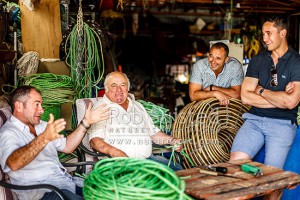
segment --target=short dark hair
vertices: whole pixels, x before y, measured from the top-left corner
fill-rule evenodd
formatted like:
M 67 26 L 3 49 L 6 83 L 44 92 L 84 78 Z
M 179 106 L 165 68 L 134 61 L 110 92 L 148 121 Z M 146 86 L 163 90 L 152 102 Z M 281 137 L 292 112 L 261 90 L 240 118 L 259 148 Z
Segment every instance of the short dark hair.
M 288 28 L 288 22 L 286 18 L 282 16 L 272 16 L 270 17 L 266 17 L 264 21 L 264 23 L 266 22 L 270 22 L 274 23 L 274 27 L 276 27 L 280 32 L 282 29 L 286 29 L 287 32 Z
M 11 104 L 12 110 L 14 110 L 14 106 L 15 102 L 19 101 L 25 103 L 27 99 L 26 97 L 29 97 L 30 92 L 33 90 L 39 93 L 40 94 L 42 93 L 36 88 L 32 86 L 24 85 L 22 86 L 21 86 L 15 89 L 11 94 L 11 102 L 10 100 Z
M 223 48 L 225 51 L 225 56 L 227 57 L 229 54 L 229 49 L 227 45 L 225 43 L 221 42 L 216 42 L 218 43 L 214 43 L 211 47 L 210 49 L 217 48 L 215 49 L 219 49 Z

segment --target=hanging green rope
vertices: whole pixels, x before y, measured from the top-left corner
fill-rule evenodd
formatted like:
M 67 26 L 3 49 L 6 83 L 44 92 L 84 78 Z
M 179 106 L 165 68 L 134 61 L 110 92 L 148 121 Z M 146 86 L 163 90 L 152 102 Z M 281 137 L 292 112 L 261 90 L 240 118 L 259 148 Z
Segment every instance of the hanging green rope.
M 168 164 L 169 167 L 171 163 L 172 160 L 174 164 L 177 162 L 175 156 L 175 149 L 180 145 L 191 142 L 191 140 L 186 140 L 179 143 L 180 144 L 172 145 L 166 145 L 165 148 L 170 148 L 172 149 Z M 191 166 L 194 166 L 194 162 L 191 159 L 189 155 L 185 153 L 185 148 L 183 148 L 180 152 L 181 155 L 188 161 Z M 163 156 L 163 151 L 162 154 Z
M 84 199 L 89 200 L 93 199 L 114 200 L 129 200 L 136 199 L 151 200 L 149 199 L 158 200 L 175 200 L 193 199 L 184 193 L 185 187 L 185 182 L 178 177 L 171 169 L 164 165 L 147 159 L 127 158 L 118 157 L 118 158 L 103 159 L 96 164 L 93 171 L 85 178 L 83 190 Z
M 158 127 L 161 131 L 166 132 L 170 132 L 170 131 L 172 127 L 172 123 L 174 120 L 174 119 L 171 115 L 167 114 L 169 110 L 160 106 L 158 106 L 151 102 L 147 102 L 142 100 L 136 100 L 141 103 L 148 113 L 153 121 L 155 126 Z
M 96 31 L 83 22 L 83 15 L 82 10 L 81 1 L 79 1 L 79 9 L 77 17 L 77 24 L 73 28 L 66 41 L 66 45 L 65 49 L 69 49 L 67 47 L 68 43 L 70 45 L 69 52 L 66 52 L 66 64 L 70 67 L 71 71 L 71 78 L 73 82 L 73 86 L 75 93 L 74 100 L 82 98 L 88 98 L 92 97 L 92 92 L 97 90 L 96 86 L 103 77 L 104 69 L 104 61 L 102 48 L 102 44 L 99 36 Z

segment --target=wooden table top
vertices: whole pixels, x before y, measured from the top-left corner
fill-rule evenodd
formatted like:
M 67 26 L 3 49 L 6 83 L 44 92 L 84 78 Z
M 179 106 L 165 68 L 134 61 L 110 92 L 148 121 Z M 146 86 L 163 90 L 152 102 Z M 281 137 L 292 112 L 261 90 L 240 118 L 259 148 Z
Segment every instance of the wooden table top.
M 289 171 L 284 171 L 281 169 L 265 165 L 261 163 L 255 162 L 248 160 L 240 160 L 228 163 L 220 163 L 212 166 L 228 167 L 227 175 L 241 178 L 235 178 L 224 176 L 214 176 L 201 173 L 199 168 L 186 169 L 178 171 L 175 173 L 184 180 L 186 184 L 185 192 L 191 196 L 198 199 L 217 200 L 233 199 L 238 200 L 243 199 L 247 199 L 268 194 L 275 190 L 284 189 L 294 189 L 300 182 L 300 175 Z M 259 177 L 256 177 L 248 173 L 241 171 L 240 164 L 245 164 L 245 163 L 256 166 L 262 169 L 263 175 Z

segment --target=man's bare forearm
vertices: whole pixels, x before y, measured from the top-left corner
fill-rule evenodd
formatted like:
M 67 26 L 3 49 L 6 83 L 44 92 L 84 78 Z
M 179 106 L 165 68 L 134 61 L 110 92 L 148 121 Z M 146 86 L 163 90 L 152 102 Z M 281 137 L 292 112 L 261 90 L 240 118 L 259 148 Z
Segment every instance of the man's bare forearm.
M 6 163 L 8 166 L 12 171 L 16 171 L 24 167 L 29 164 L 32 160 L 34 160 L 37 156 L 44 148 L 49 142 L 49 140 L 45 139 L 45 137 L 41 134 L 33 140 L 27 145 L 16 150 L 8 157 Z
M 240 95 L 241 97 L 240 93 L 241 93 L 240 87 L 239 85 L 239 89 L 228 88 L 224 88 L 216 86 L 212 86 L 212 91 L 218 91 L 223 93 L 233 98 L 240 99 Z
M 112 157 L 127 157 L 126 153 L 125 153 L 119 149 L 116 148 L 105 142 L 103 139 L 99 138 L 96 137 L 96 138 L 91 139 L 90 144 L 92 148 L 101 153 L 106 154 Z
M 262 95 L 262 97 L 266 99 L 269 102 L 279 108 L 286 109 L 292 109 L 298 105 L 299 104 L 299 100 L 297 101 L 290 95 L 283 91 L 277 91 L 265 90 Z

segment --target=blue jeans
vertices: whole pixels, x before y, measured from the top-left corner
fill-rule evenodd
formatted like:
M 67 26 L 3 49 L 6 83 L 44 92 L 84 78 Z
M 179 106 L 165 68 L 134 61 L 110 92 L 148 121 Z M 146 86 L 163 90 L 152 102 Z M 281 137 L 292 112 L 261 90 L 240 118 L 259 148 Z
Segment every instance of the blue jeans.
M 263 117 L 258 116 L 248 113 L 243 114 L 243 118 L 245 121 L 241 128 L 239 130 L 234 140 L 231 150 L 231 152 L 243 152 L 248 154 L 252 159 L 262 147 L 265 143 L 265 157 L 264 164 L 269 165 L 280 168 L 283 168 L 286 159 L 296 134 L 297 128 L 297 124 L 292 124 L 290 120 L 277 119 L 273 118 Z
M 168 159 L 162 156 L 158 155 L 151 155 L 151 156 L 147 158 L 147 159 L 158 162 L 159 163 L 166 165 L 168 165 L 169 161 Z M 173 170 L 176 171 L 181 170 L 183 169 L 181 165 L 173 162 L 172 160 L 169 167 Z
M 75 194 L 70 191 L 65 189 L 61 189 L 61 190 L 69 200 L 84 200 L 84 199 L 82 195 L 82 188 L 76 186 L 76 194 Z M 61 198 L 54 192 L 49 192 L 45 193 L 43 197 L 42 196 L 41 200 L 61 200 Z

